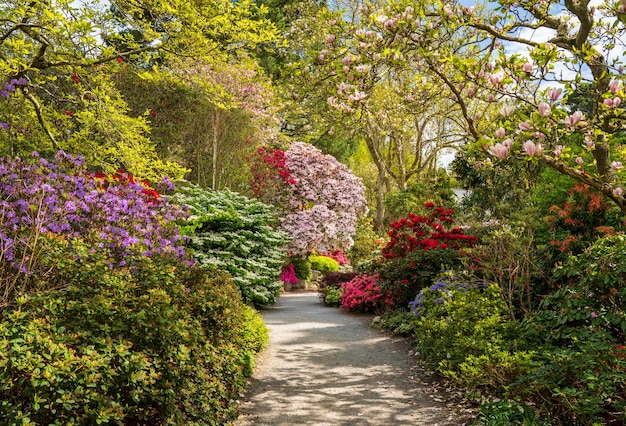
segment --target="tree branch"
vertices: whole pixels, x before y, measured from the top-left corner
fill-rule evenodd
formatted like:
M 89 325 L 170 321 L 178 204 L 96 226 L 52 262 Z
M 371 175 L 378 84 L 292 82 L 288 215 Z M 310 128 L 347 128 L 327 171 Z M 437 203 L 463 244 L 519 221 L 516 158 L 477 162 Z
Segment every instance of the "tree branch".
M 43 117 L 42 110 L 40 105 L 36 98 L 32 94 L 27 87 L 22 87 L 21 90 L 27 99 L 32 103 L 36 113 L 39 122 L 49 138 L 53 146 L 57 150 L 61 150 L 61 149 L 57 142 L 46 123 Z

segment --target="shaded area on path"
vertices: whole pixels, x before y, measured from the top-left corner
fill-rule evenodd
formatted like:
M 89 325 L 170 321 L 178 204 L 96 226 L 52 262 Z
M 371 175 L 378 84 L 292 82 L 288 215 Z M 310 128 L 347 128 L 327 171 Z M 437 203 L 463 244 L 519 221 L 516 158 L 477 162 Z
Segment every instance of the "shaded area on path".
M 270 331 L 270 345 L 260 358 L 241 407 L 241 416 L 235 424 L 240 426 L 259 425 L 457 425 L 465 423 L 442 403 L 434 400 L 423 391 L 423 385 L 413 379 L 421 370 L 408 353 L 408 345 L 403 340 L 391 338 L 369 327 L 370 316 L 343 313 L 338 309 L 326 307 L 319 302 L 315 293 L 284 294 L 275 305 L 261 312 Z

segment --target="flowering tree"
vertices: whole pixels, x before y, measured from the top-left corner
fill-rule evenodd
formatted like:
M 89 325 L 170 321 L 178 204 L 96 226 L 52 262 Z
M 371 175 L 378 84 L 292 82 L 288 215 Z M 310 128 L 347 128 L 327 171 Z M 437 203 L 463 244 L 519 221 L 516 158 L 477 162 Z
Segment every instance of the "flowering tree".
M 293 239 L 287 250 L 296 256 L 306 256 L 310 251 L 327 252 L 337 248 L 347 249 L 353 244 L 352 237 L 354 235 L 357 218 L 368 210 L 364 194 L 364 187 L 360 179 L 352 174 L 350 170 L 331 156 L 325 155 L 312 145 L 296 141 L 283 155 L 279 150 L 260 149 L 252 162 L 253 178 L 253 190 L 267 202 L 278 208 L 280 227 Z M 268 187 L 273 187 L 272 191 L 263 191 Z
M 352 31 L 358 43 L 342 44 L 339 48 L 344 57 L 352 58 L 343 71 L 346 83 L 356 88 L 344 94 L 338 93 L 334 102 L 346 111 L 357 111 L 360 105 L 370 94 L 370 73 L 360 73 L 358 69 L 383 69 L 389 74 L 411 67 L 441 88 L 440 95 L 453 101 L 458 110 L 458 125 L 466 132 L 468 140 L 497 160 L 510 156 L 542 163 L 600 191 L 626 212 L 621 173 L 620 147 L 616 137 L 624 128 L 624 109 L 622 105 L 624 72 L 620 53 L 623 43 L 626 6 L 623 2 L 607 1 L 600 6 L 588 0 L 524 2 L 501 0 L 478 7 L 463 6 L 457 2 L 437 2 L 417 5 L 412 2 L 398 0 L 376 9 L 366 6 L 361 9 L 360 27 Z M 583 93 L 590 108 L 586 112 L 571 106 L 571 101 Z M 342 35 L 345 26 L 332 22 L 331 30 Z M 330 34 L 333 43 L 343 40 Z M 415 90 L 408 90 L 404 96 L 411 96 Z

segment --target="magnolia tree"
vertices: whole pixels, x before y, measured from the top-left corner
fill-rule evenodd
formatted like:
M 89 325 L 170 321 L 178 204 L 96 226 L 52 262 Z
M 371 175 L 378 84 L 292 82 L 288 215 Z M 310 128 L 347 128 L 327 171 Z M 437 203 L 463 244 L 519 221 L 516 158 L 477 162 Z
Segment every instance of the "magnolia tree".
M 458 124 L 475 146 L 492 156 L 486 163 L 511 157 L 542 163 L 598 190 L 611 199 L 626 213 L 626 200 L 623 193 L 621 149 L 617 135 L 624 130 L 623 85 L 624 75 L 622 61 L 626 4 L 620 1 L 594 2 L 587 0 L 569 1 L 521 1 L 503 0 L 488 3 L 483 7 L 468 7 L 455 2 L 439 2 L 424 4 L 399 0 L 377 8 L 363 6 L 358 28 L 353 31 L 359 42 L 348 45 L 338 36 L 345 33 L 345 25 L 333 21 L 329 22 L 328 46 L 335 57 L 342 55 L 343 65 L 339 72 L 351 89 L 339 93 L 330 101 L 348 114 L 357 111 L 370 94 L 371 70 L 384 69 L 388 75 L 411 66 L 426 79 L 439 82 L 441 96 L 451 99 L 458 108 Z M 571 106 L 576 98 L 579 105 L 582 92 L 589 110 Z M 405 97 L 414 96 L 415 90 L 407 90 Z
M 314 251 L 322 253 L 331 251 L 336 248 L 346 250 L 352 246 L 357 218 L 367 212 L 367 205 L 364 194 L 365 189 L 361 179 L 357 177 L 344 165 L 340 163 L 332 156 L 324 154 L 312 145 L 297 141 L 285 152 L 275 149 L 260 148 L 252 161 L 253 191 L 258 197 L 278 208 L 280 228 L 288 234 L 292 241 L 288 247 L 290 254 L 298 256 L 305 256 Z

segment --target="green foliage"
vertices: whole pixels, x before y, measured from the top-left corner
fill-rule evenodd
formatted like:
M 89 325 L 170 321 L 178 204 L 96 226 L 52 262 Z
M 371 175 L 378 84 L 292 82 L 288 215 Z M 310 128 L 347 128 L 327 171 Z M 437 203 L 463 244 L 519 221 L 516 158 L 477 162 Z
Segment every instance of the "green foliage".
M 485 387 L 501 391 L 521 373 L 528 371 L 529 365 L 534 353 L 521 349 L 520 330 L 519 324 L 508 319 L 506 308 L 500 297 L 500 290 L 498 286 L 472 282 L 471 277 L 466 277 L 469 281 L 459 281 L 453 276 L 442 276 L 432 287 L 423 289 L 411 305 L 417 316 L 415 323 L 416 346 L 421 355 L 434 366 L 436 370 L 466 387 Z
M 339 263 L 335 260 L 331 258 L 326 256 L 313 255 L 308 258 L 311 264 L 311 269 L 319 271 L 323 273 L 331 272 L 335 272 L 339 271 Z
M 555 276 L 559 281 L 559 288 L 544 299 L 537 314 L 527 321 L 527 326 L 545 346 L 535 372 L 525 377 L 521 382 L 525 390 L 546 402 L 547 408 L 564 420 L 590 421 L 607 412 L 621 411 L 622 418 L 626 404 L 626 374 L 626 362 L 624 350 L 626 339 L 626 314 L 624 310 L 626 298 L 626 288 L 623 284 L 626 277 L 626 235 L 617 235 L 600 239 L 580 255 L 569 257 L 566 262 L 555 270 Z
M 454 194 L 449 185 L 449 180 L 444 170 L 444 175 L 439 176 L 435 182 L 419 182 L 409 185 L 406 190 L 402 190 L 394 191 L 388 194 L 385 199 L 385 225 L 387 226 L 392 222 L 407 216 L 410 212 L 420 215 L 424 215 L 429 213 L 428 209 L 424 208 L 424 204 L 429 201 L 437 205 L 444 205 L 449 206 L 454 205 L 455 199 Z
M 341 288 L 343 284 L 348 282 L 355 278 L 358 274 L 354 272 L 330 272 L 325 274 L 321 281 L 318 284 L 318 291 L 320 299 L 323 303 L 329 306 L 340 306 L 342 292 Z
M 387 312 L 380 316 L 380 324 L 381 328 L 389 330 L 395 335 L 406 336 L 410 336 L 415 330 L 415 315 L 407 308 L 401 307 L 391 311 Z
M 413 299 L 420 290 L 431 285 L 433 281 L 442 270 L 454 268 L 461 264 L 461 254 L 455 250 L 446 248 L 442 249 L 418 250 L 409 252 L 403 257 L 389 259 L 384 262 L 374 264 L 374 270 L 380 275 L 379 284 L 380 288 L 393 293 L 398 305 L 403 306 Z
M 51 252 L 50 265 L 57 269 L 56 273 L 39 279 L 63 280 L 65 288 L 18 298 L 16 309 L 3 311 L 0 322 L 0 417 L 8 424 L 92 424 L 109 423 L 132 424 L 225 424 L 234 417 L 236 407 L 232 404 L 245 384 L 244 371 L 250 371 L 252 355 L 263 344 L 263 332 L 259 324 L 246 324 L 253 314 L 245 312 L 237 289 L 228 275 L 222 272 L 207 275 L 207 271 L 187 266 L 177 261 L 157 256 L 150 258 L 137 256 L 130 267 L 109 268 L 106 258 L 77 238 L 71 241 L 72 257 L 64 250 Z M 54 282 L 42 282 L 51 288 L 60 287 Z
M 282 290 L 283 286 L 279 278 L 285 254 L 286 235 L 271 226 L 275 219 L 272 208 L 260 202 L 227 190 L 217 191 L 204 190 L 194 184 L 179 187 L 173 198 L 181 204 L 189 206 L 190 216 L 181 229 L 189 236 L 189 245 L 194 251 L 194 255 L 201 266 L 214 269 L 221 269 L 229 272 L 240 289 L 244 302 L 258 304 L 272 304 Z
M 343 292 L 340 288 L 328 287 L 325 291 L 325 295 L 323 300 L 325 305 L 330 306 L 336 307 L 340 306 L 342 300 L 342 296 Z
M 308 258 L 294 257 L 290 257 L 288 260 L 289 263 L 293 264 L 296 276 L 298 279 L 307 281 L 311 279 L 312 274 L 311 273 L 311 263 Z
M 471 424 L 474 426 L 507 426 L 511 425 L 530 426 L 550 426 L 552 423 L 547 419 L 541 420 L 531 407 L 525 404 L 519 404 L 513 401 L 505 400 L 506 401 L 487 402 L 480 407 L 480 413 L 476 421 Z
M 358 219 L 356 227 L 356 233 L 354 237 L 354 244 L 350 249 L 347 254 L 351 264 L 357 266 L 363 262 L 367 262 L 376 257 L 380 257 L 380 252 L 383 239 L 374 232 L 374 225 L 371 218 L 365 216 Z

